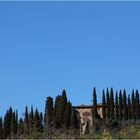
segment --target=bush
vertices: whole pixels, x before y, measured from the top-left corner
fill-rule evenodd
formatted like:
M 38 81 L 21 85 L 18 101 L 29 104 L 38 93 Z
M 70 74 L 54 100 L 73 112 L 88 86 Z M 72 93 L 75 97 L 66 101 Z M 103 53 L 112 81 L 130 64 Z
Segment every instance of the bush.
M 118 120 L 116 119 L 112 120 L 107 121 L 107 127 L 111 129 L 116 128 L 118 128 Z

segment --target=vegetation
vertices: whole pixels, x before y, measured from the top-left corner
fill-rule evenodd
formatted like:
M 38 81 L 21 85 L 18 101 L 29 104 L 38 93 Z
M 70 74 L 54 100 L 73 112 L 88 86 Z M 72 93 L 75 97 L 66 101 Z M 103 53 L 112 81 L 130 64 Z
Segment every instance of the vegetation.
M 35 110 L 32 105 L 30 109 L 26 106 L 24 116 L 18 118 L 18 110 L 13 110 L 11 106 L 6 112 L 4 118 L 0 117 L 0 139 L 7 139 L 12 138 L 16 139 L 29 138 L 33 139 L 42 138 L 81 138 L 102 138 L 104 139 L 135 138 L 139 139 L 140 137 L 139 130 L 140 132 L 140 108 L 139 93 L 137 89 L 136 91 L 132 90 L 131 98 L 129 94 L 128 97 L 125 89 L 119 91 L 119 96 L 117 90 L 114 97 L 114 92 L 113 88 L 106 90 L 106 96 L 105 94 L 105 90 L 103 90 L 102 95 L 102 119 L 99 115 L 97 110 L 98 106 L 97 99 L 96 89 L 94 86 L 93 93 L 93 107 L 92 111 L 93 111 L 92 117 L 93 123 L 93 130 L 91 134 L 89 130 L 83 137 L 79 135 L 80 126 L 80 122 L 78 119 L 77 113 L 71 102 L 67 99 L 67 95 L 65 90 L 62 91 L 62 94 L 57 96 L 54 101 L 52 97 L 47 97 L 45 104 L 45 113 L 40 112 L 37 108 Z
M 106 108 L 105 97 L 105 93 L 103 89 L 102 98 L 102 110 L 103 120 L 106 120 Z
M 94 127 L 96 130 L 96 126 L 97 114 L 97 99 L 96 92 L 96 88 L 94 86 L 93 93 L 93 121 Z
M 113 120 L 114 118 L 114 101 L 113 88 L 111 88 L 110 95 L 110 119 Z
M 93 134 L 88 134 L 78 137 L 81 139 L 103 139 L 107 140 L 112 139 L 140 139 L 140 125 L 127 125 L 125 126 L 124 126 L 116 130 L 109 129 L 99 130 L 95 133 Z
M 115 116 L 118 121 L 119 118 L 119 111 L 118 98 L 118 92 L 116 92 L 115 105 L 115 107 L 116 111 Z
M 110 102 L 109 91 L 107 87 L 106 96 L 106 100 L 107 112 L 107 120 L 111 119 L 110 118 Z

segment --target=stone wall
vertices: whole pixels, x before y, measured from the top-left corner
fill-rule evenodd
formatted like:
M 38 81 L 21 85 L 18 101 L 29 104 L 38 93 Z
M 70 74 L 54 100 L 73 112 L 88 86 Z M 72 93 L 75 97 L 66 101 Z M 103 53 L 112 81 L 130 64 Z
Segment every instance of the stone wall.
M 92 116 L 92 106 L 86 106 L 88 107 L 85 106 L 81 107 L 83 106 L 79 107 L 77 107 L 75 108 L 77 112 L 78 111 L 80 119 L 80 133 L 81 135 L 86 134 L 84 133 L 88 130 L 91 134 L 92 132 L 93 125 Z M 100 116 L 102 119 L 102 106 L 98 106 L 97 108 L 97 112 Z
M 80 125 L 80 133 L 81 135 L 85 134 L 85 133 L 88 128 L 90 132 L 92 129 L 93 124 L 92 123 L 92 109 L 90 108 L 78 108 L 80 109 L 75 109 L 79 112 L 80 118 L 80 122 L 81 120 Z

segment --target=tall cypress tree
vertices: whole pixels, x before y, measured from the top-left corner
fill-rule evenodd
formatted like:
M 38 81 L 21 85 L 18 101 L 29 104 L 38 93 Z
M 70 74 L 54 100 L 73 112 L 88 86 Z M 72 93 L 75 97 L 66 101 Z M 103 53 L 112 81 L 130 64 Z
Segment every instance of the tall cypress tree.
M 8 109 L 4 117 L 4 137 L 5 139 L 9 137 L 10 136 L 11 128 L 11 119 L 10 114 Z
M 74 107 L 72 107 L 71 116 L 71 126 L 73 129 L 77 128 L 77 120 L 76 111 Z
M 65 88 L 62 92 L 62 98 L 64 105 L 65 106 L 66 106 L 67 102 L 67 96 Z M 64 107 L 64 108 L 65 108 L 66 107 Z
M 11 131 L 13 127 L 12 124 L 13 126 L 12 122 L 13 118 L 13 114 L 12 107 L 10 107 L 8 111 L 6 113 L 4 119 L 4 138 L 9 138 L 11 133 Z
M 40 121 L 38 109 L 36 107 L 35 114 L 35 121 L 34 119 L 35 123 L 35 131 L 38 132 L 39 132 L 39 125 L 40 127 L 39 121 Z
M 123 117 L 122 108 L 123 110 L 122 99 L 122 91 L 120 89 L 119 96 L 119 120 L 121 121 Z
M 135 120 L 136 119 L 135 112 L 135 101 L 134 90 L 132 90 L 131 101 L 132 106 L 131 104 L 132 108 L 132 119 Z
M 106 115 L 108 121 L 110 118 L 110 102 L 109 91 L 107 87 L 106 96 L 106 100 L 107 110 L 107 114 Z
M 58 95 L 55 100 L 55 103 L 53 113 L 53 120 L 55 128 L 57 128 L 61 127 L 61 121 L 60 112 L 61 98 L 63 98 L 59 95 Z
M 4 138 L 3 131 L 3 126 L 2 117 L 0 117 L 0 139 L 3 139 Z
M 14 111 L 11 116 L 11 137 L 14 138 L 15 136 L 15 111 Z
M 116 114 L 115 112 L 116 116 L 117 121 L 119 118 L 119 112 L 118 99 L 118 92 L 116 92 L 115 105 Z
M 33 106 L 31 106 L 31 110 L 29 114 L 29 129 L 30 133 L 32 133 L 34 129 L 34 113 Z
M 106 121 L 106 106 L 105 97 L 105 93 L 103 89 L 102 98 L 102 112 L 103 120 Z
M 18 110 L 16 110 L 15 115 L 15 134 L 17 134 L 18 128 Z
M 123 118 L 125 122 L 126 119 L 127 121 L 128 116 L 127 112 L 127 108 L 126 97 L 126 92 L 124 88 L 123 95 L 123 110 L 124 114 L 123 112 L 124 116 Z
M 110 117 L 112 121 L 114 118 L 114 101 L 113 88 L 111 88 L 110 93 Z
M 10 135 L 14 136 L 14 119 L 15 115 L 11 106 L 9 109 L 9 110 L 10 124 Z M 12 115 L 14 114 L 14 116 Z
M 28 107 L 26 105 L 25 110 L 25 115 L 24 122 L 25 128 L 24 126 L 25 130 L 26 131 L 24 131 L 27 136 L 29 133 L 29 120 Z
M 67 104 L 67 98 L 66 91 L 64 90 L 63 89 L 62 94 L 61 98 L 62 96 L 61 101 L 60 108 L 60 112 L 59 116 L 60 114 L 59 118 L 60 116 L 62 126 L 64 126 L 64 118 L 63 120 L 64 116 L 65 108 Z
M 51 97 L 47 97 L 45 111 L 45 125 L 46 131 L 49 131 L 51 126 L 52 126 L 53 120 L 53 98 Z
M 66 129 L 70 128 L 71 122 L 71 106 L 72 106 L 69 100 L 65 108 L 64 117 L 64 126 Z
M 129 121 L 131 118 L 131 106 L 130 95 L 128 95 L 128 117 Z
M 97 99 L 96 92 L 96 88 L 94 86 L 93 93 L 93 117 L 94 119 L 93 120 L 97 118 Z
M 136 120 L 140 119 L 139 118 L 140 111 L 139 107 L 140 109 L 139 102 L 139 94 L 137 89 L 135 95 L 136 93 L 135 97 L 136 95 Z
M 43 130 L 43 115 L 41 111 L 40 115 L 39 120 L 40 118 L 39 123 L 39 132 L 41 132 L 42 134 Z
M 96 88 L 94 86 L 93 93 L 93 108 L 92 119 L 93 123 L 92 121 L 93 125 L 93 131 L 96 131 L 97 125 L 96 126 L 97 113 L 97 101 Z
M 18 130 L 17 135 L 18 133 L 19 139 L 23 134 L 24 136 L 24 122 L 22 118 L 20 118 L 19 121 Z

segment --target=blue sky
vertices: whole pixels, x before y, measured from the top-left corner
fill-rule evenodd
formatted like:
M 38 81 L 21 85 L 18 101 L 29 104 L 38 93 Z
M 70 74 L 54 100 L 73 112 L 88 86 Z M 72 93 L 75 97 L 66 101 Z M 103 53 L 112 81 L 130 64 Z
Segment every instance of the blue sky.
M 26 105 L 30 107 L 32 103 L 34 107 L 38 107 L 40 111 L 44 111 L 44 106 L 46 97 L 49 96 L 55 97 L 56 95 L 60 94 L 63 89 L 66 89 L 68 97 L 74 105 L 85 104 L 91 104 L 93 86 L 97 86 L 98 102 L 101 102 L 102 88 L 112 87 L 116 90 L 126 88 L 127 93 L 131 93 L 132 88 L 140 88 L 140 54 L 139 56 L 140 50 L 140 2 L 0 2 L 0 115 L 3 115 L 6 110 L 9 106 L 13 106 L 14 109 L 18 108 L 20 116 L 23 112 Z

